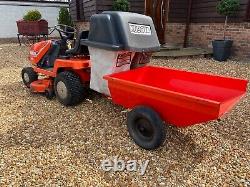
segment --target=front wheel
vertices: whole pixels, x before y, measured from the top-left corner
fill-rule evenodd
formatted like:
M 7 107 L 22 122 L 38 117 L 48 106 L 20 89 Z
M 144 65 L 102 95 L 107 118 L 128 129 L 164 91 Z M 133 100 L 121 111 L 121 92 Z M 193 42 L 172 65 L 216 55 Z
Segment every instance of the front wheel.
M 54 89 L 56 96 L 60 103 L 61 103 L 66 106 L 71 106 L 79 104 L 84 98 L 86 92 L 83 86 L 79 77 L 73 73 L 68 71 L 64 71 L 66 72 L 59 73 L 54 82 Z
M 23 82 L 28 88 L 30 88 L 30 84 L 35 81 L 38 80 L 38 75 L 34 70 L 32 67 L 25 67 L 27 68 L 23 68 L 21 74 Z
M 127 125 L 129 133 L 132 138 L 136 144 L 143 148 L 148 150 L 152 150 L 157 148 L 162 145 L 165 140 L 166 136 L 165 124 L 163 122 L 157 113 L 152 109 L 147 107 L 142 106 L 134 109 L 130 112 L 128 114 L 127 121 Z
M 45 92 L 45 96 L 48 100 L 52 100 L 54 96 L 54 91 L 51 89 L 46 89 Z

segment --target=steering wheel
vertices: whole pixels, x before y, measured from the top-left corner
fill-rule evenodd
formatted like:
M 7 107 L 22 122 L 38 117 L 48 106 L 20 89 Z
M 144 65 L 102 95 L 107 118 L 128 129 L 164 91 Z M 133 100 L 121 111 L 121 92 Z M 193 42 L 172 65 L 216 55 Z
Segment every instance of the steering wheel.
M 76 31 L 77 30 L 73 27 L 67 25 L 59 24 L 54 26 L 55 30 L 57 30 L 59 32 L 66 34 L 74 34 Z
M 73 27 L 67 25 L 61 24 L 57 24 L 59 25 L 54 25 L 56 26 L 52 27 L 52 30 L 49 35 L 52 34 L 56 29 L 59 33 L 61 38 L 63 38 L 63 37 L 62 33 L 66 35 L 67 36 L 74 34 L 73 35 L 76 33 L 76 29 Z

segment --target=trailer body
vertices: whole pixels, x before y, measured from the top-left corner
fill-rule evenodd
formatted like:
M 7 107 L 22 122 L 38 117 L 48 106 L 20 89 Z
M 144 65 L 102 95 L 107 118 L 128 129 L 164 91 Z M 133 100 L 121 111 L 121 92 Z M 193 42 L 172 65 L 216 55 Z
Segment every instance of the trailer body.
M 243 80 L 239 79 L 213 75 L 183 71 L 169 68 L 147 66 L 137 69 L 110 75 L 103 77 L 107 80 L 113 102 L 128 108 L 132 109 L 137 106 L 147 106 L 152 108 L 159 113 L 162 118 L 166 122 L 174 125 L 178 127 L 184 127 L 212 120 L 218 119 L 226 113 L 231 110 L 234 105 L 245 95 L 247 86 L 247 80 Z

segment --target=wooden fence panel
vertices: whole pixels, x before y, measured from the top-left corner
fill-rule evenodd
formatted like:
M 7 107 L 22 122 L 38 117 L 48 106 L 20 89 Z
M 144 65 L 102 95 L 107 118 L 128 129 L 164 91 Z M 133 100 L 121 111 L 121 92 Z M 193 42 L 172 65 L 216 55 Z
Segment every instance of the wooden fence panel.
M 169 22 L 184 23 L 186 22 L 188 10 L 188 1 L 190 0 L 171 0 L 170 3 L 169 20 Z
M 193 0 L 191 22 L 197 23 L 201 23 L 203 22 L 207 23 L 212 22 L 217 22 L 219 23 L 224 22 L 225 18 L 225 17 L 218 14 L 216 10 L 217 2 L 218 4 L 219 0 Z M 246 13 L 247 9 L 248 1 L 250 0 L 240 0 L 240 9 L 235 16 L 232 16 L 229 20 L 229 22 L 242 22 L 245 18 Z
M 69 6 L 71 16 L 73 21 L 79 21 L 84 20 L 84 14 L 83 5 L 83 1 L 81 0 L 71 0 Z
M 244 20 L 249 21 L 250 21 L 250 0 L 249 0 L 247 8 L 246 19 Z
M 71 0 L 70 5 L 71 14 L 74 21 L 84 20 L 89 22 L 90 17 L 94 14 L 104 12 L 102 11 L 112 10 L 113 0 Z M 216 7 L 219 0 L 193 0 L 191 18 L 191 22 L 196 23 L 204 23 L 217 22 L 219 23 L 224 22 L 225 18 L 216 12 Z M 187 18 L 188 4 L 189 0 L 171 0 L 170 3 L 169 22 L 185 23 Z M 241 22 L 246 20 L 250 21 L 250 0 L 240 0 L 241 7 L 236 16 L 231 17 L 228 22 Z M 130 11 L 133 12 L 141 13 L 141 14 L 145 12 L 145 0 L 129 0 L 130 4 Z

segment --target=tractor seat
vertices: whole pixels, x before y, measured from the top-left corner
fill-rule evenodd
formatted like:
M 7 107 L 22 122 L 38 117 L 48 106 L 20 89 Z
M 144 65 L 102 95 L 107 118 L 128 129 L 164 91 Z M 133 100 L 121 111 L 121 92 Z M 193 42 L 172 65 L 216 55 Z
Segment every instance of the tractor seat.
M 83 45 L 82 46 L 80 42 L 82 38 L 83 39 L 87 39 L 88 37 L 89 31 L 82 31 L 79 35 L 75 43 L 74 48 L 67 50 L 66 53 L 68 55 L 73 55 L 71 56 L 80 55 L 87 55 L 85 56 L 89 55 L 89 51 L 87 46 Z

